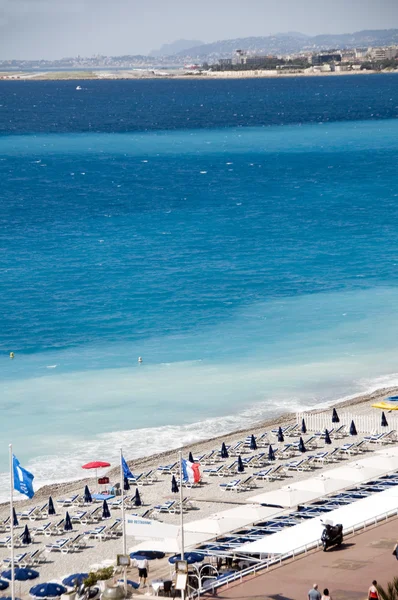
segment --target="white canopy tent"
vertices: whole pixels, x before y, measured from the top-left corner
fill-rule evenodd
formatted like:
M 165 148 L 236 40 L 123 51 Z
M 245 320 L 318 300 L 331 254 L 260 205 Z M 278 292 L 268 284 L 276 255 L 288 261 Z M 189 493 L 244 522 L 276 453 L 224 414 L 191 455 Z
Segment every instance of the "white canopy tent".
M 376 454 L 367 458 L 361 460 L 360 463 L 362 465 L 366 468 L 378 468 L 382 467 L 384 472 L 383 473 L 391 472 L 397 470 L 398 470 L 398 455 L 391 455 L 386 453 L 382 455 L 380 454 Z
M 320 496 L 319 492 L 305 489 L 297 489 L 292 485 L 290 486 L 285 486 L 279 489 L 251 497 L 246 500 L 249 502 L 256 502 L 260 504 L 266 504 L 284 507 L 285 508 L 290 508 L 306 502 L 314 500 Z
M 327 472 L 328 478 L 342 480 L 348 482 L 345 487 L 351 483 L 361 483 L 378 477 L 383 474 L 389 471 L 381 466 L 379 468 L 366 466 L 357 461 L 356 463 L 352 463 L 346 466 L 333 469 Z
M 398 514 L 398 488 L 390 488 L 384 492 L 380 492 L 327 513 L 322 517 L 315 517 L 295 526 L 287 528 L 282 531 L 262 538 L 254 542 L 242 545 L 234 550 L 239 553 L 284 554 L 298 552 L 314 547 L 319 543 L 322 532 L 322 519 L 334 524 L 341 523 L 345 532 L 351 531 L 366 522 L 368 524 L 372 523 L 386 514 Z
M 335 479 L 328 476 L 328 474 L 320 475 L 320 476 L 308 479 L 292 484 L 291 488 L 292 487 L 297 490 L 307 490 L 317 492 L 318 496 L 321 496 L 333 493 L 342 490 L 350 484 L 346 480 L 340 479 Z
M 239 528 L 248 526 L 254 523 L 273 516 L 280 513 L 282 509 L 247 504 L 249 505 L 240 505 L 232 509 L 213 514 L 209 517 L 187 523 L 184 527 L 185 532 L 205 533 L 209 534 L 209 538 L 233 531 Z

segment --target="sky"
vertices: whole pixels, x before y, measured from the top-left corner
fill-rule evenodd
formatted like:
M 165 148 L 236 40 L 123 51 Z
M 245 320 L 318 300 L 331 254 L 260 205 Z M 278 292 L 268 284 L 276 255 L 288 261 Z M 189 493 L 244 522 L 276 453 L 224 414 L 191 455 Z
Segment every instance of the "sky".
M 323 33 L 344 33 L 368 29 L 398 28 L 398 0 L 177 0 L 0 0 L 0 59 L 55 59 L 67 56 L 119 55 L 128 54 L 147 54 L 150 50 L 179 39 L 194 39 L 209 42 L 223 39 L 274 34 L 279 32 L 298 31 L 311 35 Z

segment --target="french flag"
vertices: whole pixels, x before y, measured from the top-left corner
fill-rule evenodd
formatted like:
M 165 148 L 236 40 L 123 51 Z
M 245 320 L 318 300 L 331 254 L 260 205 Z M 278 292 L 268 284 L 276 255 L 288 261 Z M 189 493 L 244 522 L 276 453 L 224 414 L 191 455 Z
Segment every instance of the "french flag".
M 201 477 L 200 472 L 200 467 L 199 463 L 193 463 L 187 460 L 183 459 L 182 460 L 183 481 L 191 483 L 196 483 L 200 482 Z

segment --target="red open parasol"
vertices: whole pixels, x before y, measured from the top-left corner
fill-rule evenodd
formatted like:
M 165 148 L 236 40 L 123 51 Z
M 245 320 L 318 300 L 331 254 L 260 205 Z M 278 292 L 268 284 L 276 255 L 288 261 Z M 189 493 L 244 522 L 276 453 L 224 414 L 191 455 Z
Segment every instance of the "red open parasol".
M 110 463 L 106 462 L 98 461 L 92 461 L 94 462 L 90 462 L 82 466 L 83 469 L 94 469 L 103 468 L 111 466 Z
M 82 466 L 83 469 L 87 469 L 87 470 L 91 469 L 95 469 L 95 477 L 98 483 L 98 477 L 97 470 L 100 468 L 111 467 L 110 463 L 101 461 L 92 461 Z

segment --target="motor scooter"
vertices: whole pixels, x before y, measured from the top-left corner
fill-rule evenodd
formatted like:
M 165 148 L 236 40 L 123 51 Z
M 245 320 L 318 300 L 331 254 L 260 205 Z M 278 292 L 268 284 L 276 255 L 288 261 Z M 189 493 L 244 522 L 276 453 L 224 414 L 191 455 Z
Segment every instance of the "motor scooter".
M 322 533 L 321 540 L 323 546 L 323 550 L 326 551 L 330 547 L 335 545 L 340 546 L 343 541 L 343 524 L 338 524 L 334 525 L 330 522 L 326 521 L 322 523 L 324 528 Z

